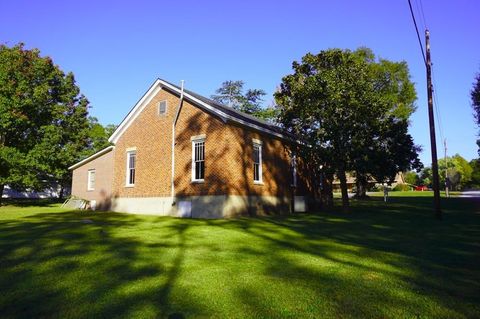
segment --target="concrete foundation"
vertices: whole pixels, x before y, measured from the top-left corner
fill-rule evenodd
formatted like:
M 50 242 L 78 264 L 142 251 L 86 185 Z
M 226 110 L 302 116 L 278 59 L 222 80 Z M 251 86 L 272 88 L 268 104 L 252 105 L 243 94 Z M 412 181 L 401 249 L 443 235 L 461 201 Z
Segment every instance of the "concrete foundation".
M 265 196 L 216 195 L 214 196 L 196 196 L 176 197 L 174 206 L 172 197 L 124 198 L 116 198 L 112 200 L 112 210 L 118 212 L 158 215 L 163 216 L 168 216 L 200 218 L 224 218 L 240 216 L 259 216 L 288 214 L 290 211 L 290 199 L 285 197 Z M 295 212 L 303 212 L 307 210 L 306 198 L 303 196 L 295 196 Z

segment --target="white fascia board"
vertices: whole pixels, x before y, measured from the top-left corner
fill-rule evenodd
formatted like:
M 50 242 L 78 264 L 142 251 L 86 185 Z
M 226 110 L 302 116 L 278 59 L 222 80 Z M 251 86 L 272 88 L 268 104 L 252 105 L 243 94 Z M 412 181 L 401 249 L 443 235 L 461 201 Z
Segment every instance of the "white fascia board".
M 151 101 L 154 96 L 161 90 L 160 81 L 157 79 L 150 88 L 143 96 L 135 105 L 132 110 L 121 123 L 108 140 L 110 142 L 116 144 L 119 138 L 126 130 L 136 118 L 143 110 L 147 104 Z
M 68 170 L 72 170 L 81 166 L 100 156 L 105 154 L 109 152 L 114 149 L 114 146 L 110 146 L 108 147 L 103 149 L 94 154 L 75 164 L 69 167 L 68 166 Z

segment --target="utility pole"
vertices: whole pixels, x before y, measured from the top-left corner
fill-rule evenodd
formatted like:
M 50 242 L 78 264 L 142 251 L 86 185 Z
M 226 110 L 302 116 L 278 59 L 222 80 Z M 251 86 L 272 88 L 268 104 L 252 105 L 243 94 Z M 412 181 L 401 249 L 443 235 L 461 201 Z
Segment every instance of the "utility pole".
M 449 198 L 449 185 L 448 170 L 447 153 L 447 142 L 445 138 L 444 141 L 444 151 L 445 169 L 445 187 L 446 197 Z
M 439 185 L 438 164 L 436 142 L 433 105 L 432 91 L 431 70 L 430 47 L 429 33 L 428 28 L 425 32 L 426 42 L 426 63 L 427 83 L 428 105 L 429 124 L 430 134 L 431 147 L 432 163 L 433 185 L 434 197 L 434 203 L 435 215 L 438 219 L 442 219 L 442 214 L 440 204 L 440 190 Z

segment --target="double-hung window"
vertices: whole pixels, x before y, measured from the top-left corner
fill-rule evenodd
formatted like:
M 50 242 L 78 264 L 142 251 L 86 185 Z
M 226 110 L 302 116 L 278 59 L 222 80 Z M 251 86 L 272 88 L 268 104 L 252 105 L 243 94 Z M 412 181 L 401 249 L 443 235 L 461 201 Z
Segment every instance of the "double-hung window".
M 260 141 L 254 140 L 253 145 L 253 177 L 254 183 L 262 184 L 262 145 Z
M 136 151 L 128 151 L 127 154 L 127 161 L 126 182 L 126 186 L 134 186 L 135 184 L 136 170 Z
M 192 139 L 192 182 L 203 182 L 205 177 L 205 138 L 200 138 L 198 139 Z
M 94 190 L 95 188 L 95 169 L 90 169 L 92 170 L 88 170 L 87 181 L 87 190 L 90 191 Z

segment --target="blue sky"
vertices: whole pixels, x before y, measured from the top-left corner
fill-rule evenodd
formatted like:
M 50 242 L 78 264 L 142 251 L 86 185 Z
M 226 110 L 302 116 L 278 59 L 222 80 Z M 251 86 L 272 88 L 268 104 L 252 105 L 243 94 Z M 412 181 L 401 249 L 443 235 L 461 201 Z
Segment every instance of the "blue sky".
M 104 124 L 113 123 L 118 124 L 158 76 L 177 84 L 183 79 L 187 88 L 207 96 L 212 95 L 224 80 L 244 80 L 248 88 L 263 88 L 268 94 L 266 104 L 273 100 L 272 94 L 283 76 L 291 72 L 291 63 L 309 52 L 316 53 L 323 49 L 369 47 L 380 57 L 396 61 L 407 60 L 418 94 L 417 111 L 412 117 L 410 131 L 416 142 L 425 148 L 420 157 L 427 166 L 431 161 L 429 146 L 425 69 L 409 10 L 407 0 L 270 1 L 48 1 L 19 0 L 0 2 L 0 42 L 10 45 L 23 41 L 28 48 L 38 47 L 44 55 L 51 56 L 63 70 L 73 72 L 83 93 L 88 97 L 92 106 L 91 113 Z M 480 43 L 478 39 L 480 2 L 476 0 L 439 1 L 429 0 L 412 0 L 423 38 L 424 23 L 430 30 L 434 80 L 441 120 L 441 131 L 437 128 L 438 155 L 443 156 L 442 136 L 447 139 L 449 154 L 459 153 L 469 160 L 477 157 L 476 135 L 477 131 L 473 121 L 469 94 L 476 73 L 480 71 Z M 417 8 L 423 6 L 425 24 Z

